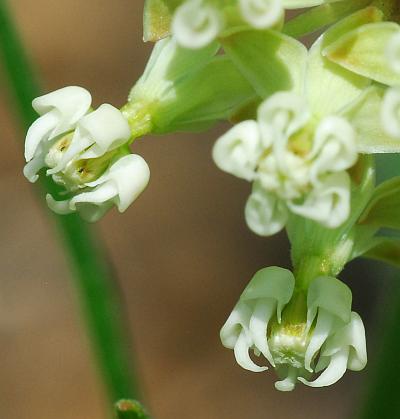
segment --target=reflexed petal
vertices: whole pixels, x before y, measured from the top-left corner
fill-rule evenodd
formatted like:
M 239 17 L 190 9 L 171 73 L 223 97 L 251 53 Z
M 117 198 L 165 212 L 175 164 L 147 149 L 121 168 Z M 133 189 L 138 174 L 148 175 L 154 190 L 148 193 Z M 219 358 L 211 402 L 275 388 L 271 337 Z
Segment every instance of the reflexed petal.
M 400 140 L 400 88 L 392 88 L 388 89 L 384 97 L 383 103 L 381 109 L 381 119 L 384 130 L 391 136 Z
M 314 159 L 311 169 L 311 176 L 314 182 L 319 183 L 318 175 L 329 172 L 338 172 L 350 168 L 356 163 L 358 156 L 356 141 L 356 134 L 351 125 L 345 119 L 334 116 L 329 116 L 324 119 L 318 127 L 316 131 L 312 150 L 309 158 Z
M 260 269 L 253 277 L 241 295 L 241 300 L 248 301 L 262 299 L 272 299 L 276 301 L 277 319 L 280 324 L 281 319 L 281 313 L 284 307 L 290 300 L 294 291 L 295 280 L 292 272 L 286 269 L 274 266 Z
M 312 332 L 311 339 L 306 351 L 304 363 L 305 368 L 312 373 L 311 363 L 314 357 L 319 351 L 331 332 L 334 319 L 334 317 L 324 309 L 320 308 L 318 312 L 317 322 L 315 328 Z
M 51 112 L 56 115 L 58 120 L 56 126 L 49 136 L 49 139 L 74 128 L 76 124 L 89 110 L 91 103 L 91 95 L 86 89 L 76 86 L 70 86 L 63 88 L 39 97 L 33 100 L 32 105 L 35 110 L 41 115 Z
M 307 109 L 307 105 L 302 97 L 291 92 L 278 92 L 271 96 L 260 105 L 258 109 L 258 121 L 260 125 L 261 133 L 265 142 L 265 146 L 269 146 L 275 139 L 275 138 L 268 139 L 271 134 L 271 127 L 275 128 L 277 134 L 282 134 L 285 136 L 289 136 L 298 130 L 306 124 L 310 116 L 310 115 Z
M 260 141 L 260 137 L 258 125 L 255 121 L 248 120 L 237 124 L 217 140 L 213 148 L 212 154 L 214 161 L 219 168 L 224 171 L 249 181 L 253 180 L 255 176 L 255 170 L 259 159 L 263 151 Z
M 150 177 L 150 171 L 146 162 L 141 156 L 134 154 L 129 154 L 118 159 L 100 178 L 93 182 L 85 184 L 90 187 L 94 187 L 103 183 L 110 184 L 116 192 L 114 202 L 115 200 L 120 212 L 124 212 L 134 200 L 138 197 L 148 184 Z
M 310 284 L 307 295 L 307 305 L 308 309 L 307 316 L 307 322 L 308 328 L 311 326 L 319 309 L 322 309 L 341 320 L 345 324 L 350 321 L 351 315 L 352 293 L 348 286 L 338 279 L 333 277 L 321 276 L 314 279 Z
M 39 145 L 44 141 L 49 140 L 51 132 L 55 129 L 59 121 L 59 118 L 56 112 L 51 111 L 38 118 L 29 128 L 26 136 L 25 143 L 25 158 L 27 162 L 34 158 L 38 149 Z
M 283 9 L 281 4 L 281 0 L 240 0 L 239 4 L 242 15 L 244 19 L 252 26 L 259 29 L 263 29 L 268 28 L 276 24 L 281 18 L 283 14 Z
M 238 364 L 243 368 L 250 371 L 255 372 L 260 372 L 264 371 L 268 369 L 268 367 L 261 367 L 255 364 L 251 359 L 249 355 L 249 351 L 251 343 L 250 344 L 245 331 L 242 331 L 239 336 L 234 348 L 234 352 L 235 358 Z
M 302 204 L 295 204 L 293 201 L 288 203 L 289 209 L 295 213 L 302 216 L 316 221 L 329 228 L 335 228 L 339 226 L 348 219 L 350 212 L 350 180 L 349 175 L 344 171 L 339 173 L 335 173 L 329 176 L 310 192 Z
M 364 368 L 367 362 L 367 357 L 365 333 L 365 329 L 362 321 L 359 315 L 355 312 L 351 312 L 351 321 L 340 329 L 331 337 L 327 341 L 322 354 L 325 358 L 331 356 L 342 349 L 349 346 L 350 350 L 348 364 L 348 368 L 355 371 L 358 371 Z
M 110 181 L 100 185 L 92 191 L 84 192 L 74 196 L 70 201 L 70 208 L 76 211 L 76 204 L 88 203 L 100 205 L 114 198 L 118 194 L 117 190 L 114 185 Z
M 387 46 L 386 54 L 392 69 L 400 74 L 400 33 L 395 34 L 390 41 Z
M 248 200 L 245 207 L 245 217 L 248 227 L 255 233 L 262 236 L 267 236 L 275 234 L 283 229 L 288 219 L 288 212 L 283 202 L 278 199 L 276 195 L 265 192 L 259 187 L 255 187 Z
M 298 380 L 307 385 L 313 387 L 322 387 L 331 385 L 335 383 L 345 374 L 347 367 L 347 363 L 349 355 L 349 349 L 345 348 L 334 354 L 331 358 L 331 360 L 328 366 L 321 374 L 316 380 L 310 382 L 301 377 L 298 378 Z
M 288 372 L 288 376 L 283 380 L 275 382 L 275 387 L 277 390 L 285 392 L 294 390 L 296 384 L 297 374 L 297 369 L 293 367 L 289 366 Z
M 23 172 L 24 176 L 31 182 L 34 183 L 39 177 L 37 173 L 38 173 L 41 168 L 45 167 L 45 154 L 41 153 L 28 162 L 24 167 Z
M 239 301 L 234 308 L 230 315 L 221 329 L 220 334 L 220 338 L 223 345 L 224 346 L 230 349 L 234 348 L 242 330 L 248 330 L 250 320 L 252 313 L 250 306 L 243 302 Z
M 46 201 L 48 205 L 49 208 L 54 212 L 61 215 L 66 215 L 75 212 L 75 209 L 71 209 L 70 206 L 70 200 L 58 201 L 54 200 L 54 199 L 50 194 L 46 194 Z
M 201 48 L 212 42 L 217 37 L 223 25 L 222 17 L 217 9 L 209 5 L 204 4 L 202 0 L 188 0 L 177 9 L 174 15 L 172 23 L 172 31 L 180 45 L 184 47 L 194 49 Z
M 268 346 L 267 335 L 268 324 L 271 318 L 275 313 L 277 304 L 275 299 L 269 298 L 264 298 L 257 302 L 255 307 L 251 318 L 249 324 L 249 329 L 255 346 L 265 357 L 269 361 L 272 366 L 276 366 Z

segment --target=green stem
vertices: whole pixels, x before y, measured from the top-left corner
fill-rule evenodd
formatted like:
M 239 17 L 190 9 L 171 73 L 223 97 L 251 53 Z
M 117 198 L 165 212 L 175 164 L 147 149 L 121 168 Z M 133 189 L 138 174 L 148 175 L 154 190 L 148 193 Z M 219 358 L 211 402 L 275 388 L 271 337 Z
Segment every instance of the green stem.
M 124 399 L 119 401 L 115 405 L 115 413 L 117 419 L 149 419 L 149 416 L 144 408 L 139 402 L 135 400 Z
M 121 310 L 120 299 L 109 268 L 106 263 L 105 256 L 99 245 L 99 241 L 87 224 L 75 215 L 67 216 L 54 216 L 73 270 L 75 282 L 86 319 L 93 347 L 112 403 L 118 399 L 137 396 L 137 388 L 131 366 L 131 356 L 129 352 L 128 334 Z M 27 128 L 37 117 L 31 106 L 32 99 L 40 95 L 40 90 L 34 77 L 32 68 L 18 35 L 5 0 L 0 0 L 0 50 L 5 72 L 9 80 L 10 92 L 14 98 L 16 107 L 23 126 Z M 52 193 L 56 192 L 57 186 L 46 176 L 42 181 L 43 190 Z

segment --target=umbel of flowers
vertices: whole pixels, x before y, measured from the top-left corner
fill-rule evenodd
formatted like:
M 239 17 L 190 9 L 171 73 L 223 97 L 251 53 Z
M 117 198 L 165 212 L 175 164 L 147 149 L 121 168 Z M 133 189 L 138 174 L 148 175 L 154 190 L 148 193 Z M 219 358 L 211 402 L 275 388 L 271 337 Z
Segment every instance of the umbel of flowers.
M 286 229 L 290 241 L 293 271 L 276 267 L 265 268 L 256 273 L 242 294 L 221 331 L 222 344 L 233 350 L 237 362 L 246 369 L 260 373 L 273 366 L 279 377 L 276 388 L 285 391 L 292 390 L 298 381 L 313 387 L 327 386 L 339 380 L 347 370 L 361 370 L 367 363 L 364 327 L 360 316 L 352 310 L 352 296 L 349 288 L 337 278 L 346 264 L 357 257 L 364 256 L 398 265 L 399 240 L 381 235 L 381 227 L 400 230 L 399 204 L 400 176 L 376 185 L 374 153 L 400 153 L 400 25 L 400 4 L 394 0 L 168 0 L 145 0 L 144 39 L 157 41 L 142 75 L 130 90 L 127 103 L 119 110 L 108 103 L 92 109 L 90 93 L 80 87 L 70 86 L 34 99 L 33 106 L 39 115 L 28 131 L 25 144 L 25 176 L 33 183 L 44 173 L 60 186 L 58 195 L 47 195 L 47 204 L 58 214 L 77 212 L 88 221 L 96 221 L 115 205 L 123 213 L 146 187 L 150 172 L 144 158 L 130 152 L 132 141 L 148 134 L 163 134 L 181 131 L 204 131 L 220 120 L 230 121 L 234 125 L 216 141 L 211 155 L 220 169 L 253 184 L 244 211 L 247 224 L 257 234 L 267 236 Z M 295 38 L 325 30 L 308 49 Z M 287 21 L 285 10 L 303 8 L 301 15 Z
M 250 358 L 250 351 L 258 358 L 261 354 L 276 371 L 281 380 L 274 384 L 277 389 L 283 391 L 292 391 L 298 381 L 310 386 L 315 387 L 328 386 L 338 381 L 344 374 L 347 369 L 358 371 L 365 367 L 367 360 L 364 326 L 359 315 L 351 310 L 351 292 L 347 286 L 336 278 L 325 276 L 314 278 L 306 291 L 295 288 L 295 278 L 289 270 L 277 267 L 268 267 L 257 272 L 243 292 L 238 302 L 221 330 L 221 340 L 224 346 L 234 350 L 235 359 L 241 367 L 254 372 L 261 372 L 267 370 L 267 366 L 259 366 Z M 321 373 L 314 379 L 310 378 L 317 373 Z

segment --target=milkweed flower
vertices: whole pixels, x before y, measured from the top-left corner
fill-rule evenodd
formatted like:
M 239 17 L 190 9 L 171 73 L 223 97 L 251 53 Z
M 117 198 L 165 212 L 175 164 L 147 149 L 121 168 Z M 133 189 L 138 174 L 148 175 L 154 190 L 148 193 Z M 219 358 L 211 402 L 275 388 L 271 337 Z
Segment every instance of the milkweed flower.
M 122 213 L 130 204 L 145 188 L 149 179 L 149 169 L 146 163 L 140 156 L 130 154 L 127 144 L 131 136 L 129 124 L 120 111 L 111 105 L 105 103 L 95 110 L 91 110 L 91 94 L 81 87 L 69 86 L 37 98 L 33 102 L 33 106 L 40 116 L 28 130 L 25 143 L 25 156 L 27 163 L 24 168 L 24 175 L 33 183 L 39 178 L 38 173 L 42 168 L 46 168 L 46 174 L 52 176 L 55 183 L 64 187 L 64 193 L 71 196 L 59 203 L 52 196 L 47 195 L 47 203 L 53 211 L 62 214 L 78 211 L 82 216 L 90 221 L 97 221 L 114 203 Z
M 278 92 L 259 105 L 257 121 L 250 120 L 239 123 L 217 140 L 213 150 L 213 158 L 219 168 L 238 177 L 254 182 L 253 191 L 247 203 L 245 211 L 246 221 L 251 229 L 261 235 L 269 235 L 280 231 L 285 225 L 290 211 L 294 213 L 314 220 L 330 228 L 338 227 L 348 218 L 350 210 L 350 176 L 345 171 L 356 163 L 358 156 L 355 131 L 346 119 L 335 115 L 329 115 L 318 120 L 310 111 L 307 102 L 300 96 L 292 92 Z
M 220 332 L 221 341 L 226 348 L 233 349 L 236 360 L 241 367 L 254 372 L 263 372 L 269 367 L 257 365 L 250 356 L 251 351 L 257 358 L 261 355 L 274 367 L 281 380 L 274 384 L 277 389 L 283 391 L 292 391 L 298 381 L 313 387 L 327 386 L 335 383 L 342 377 L 347 369 L 358 371 L 365 367 L 367 360 L 365 332 L 362 320 L 357 313 L 351 311 L 351 292 L 347 286 L 337 279 L 329 276 L 320 276 L 311 281 L 306 294 L 295 289 L 295 278 L 289 270 L 277 267 L 268 267 L 257 272 L 243 292 L 238 302 Z M 320 373 L 318 377 L 312 380 L 313 375 Z

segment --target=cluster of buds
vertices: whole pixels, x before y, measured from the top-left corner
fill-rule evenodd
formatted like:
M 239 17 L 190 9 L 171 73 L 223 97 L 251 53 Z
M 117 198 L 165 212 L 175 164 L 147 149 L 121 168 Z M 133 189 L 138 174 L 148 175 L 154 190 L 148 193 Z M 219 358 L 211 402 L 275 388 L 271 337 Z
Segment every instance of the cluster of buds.
M 221 340 L 224 346 L 232 350 L 239 365 L 248 370 L 255 372 L 266 371 L 268 367 L 258 365 L 250 358 L 249 350 L 256 356 L 263 355 L 276 370 L 281 380 L 274 384 L 277 389 L 283 391 L 292 391 L 298 381 L 313 387 L 328 386 L 338 381 L 344 374 L 347 369 L 358 371 L 365 367 L 367 360 L 364 324 L 359 315 L 351 310 L 352 295 L 348 287 L 336 278 L 327 276 L 321 276 L 313 279 L 308 287 L 307 291 L 295 287 L 295 278 L 289 270 L 277 267 L 269 267 L 258 271 L 246 287 L 228 319 L 221 330 Z M 318 377 L 310 381 L 314 373 L 321 373 Z
M 46 174 L 51 176 L 55 183 L 63 187 L 63 193 L 70 196 L 61 201 L 56 201 L 51 195 L 47 195 L 47 203 L 54 212 L 61 214 L 67 214 L 77 211 L 81 216 L 89 221 L 96 221 L 115 204 L 121 213 L 126 210 L 148 184 L 150 174 L 148 166 L 142 157 L 130 153 L 127 144 L 131 136 L 129 124 L 120 111 L 109 104 L 104 104 L 95 110 L 91 109 L 91 94 L 81 87 L 69 86 L 37 98 L 33 102 L 33 107 L 41 116 L 32 125 L 28 131 L 25 144 L 25 156 L 27 163 L 24 169 L 24 174 L 31 182 L 35 182 L 39 177 L 38 173 L 42 168 L 46 168 Z

